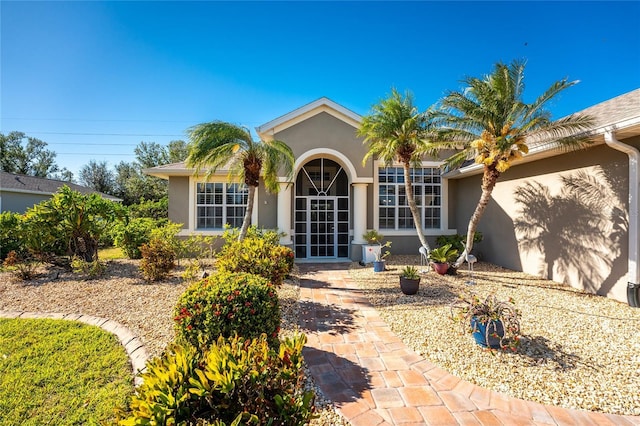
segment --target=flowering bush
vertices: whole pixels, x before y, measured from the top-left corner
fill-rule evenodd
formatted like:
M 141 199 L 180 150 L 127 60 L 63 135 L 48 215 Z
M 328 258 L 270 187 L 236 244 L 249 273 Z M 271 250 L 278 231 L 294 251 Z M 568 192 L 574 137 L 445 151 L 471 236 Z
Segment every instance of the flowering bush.
M 313 414 L 313 392 L 303 390 L 302 349 L 306 341 L 304 334 L 297 334 L 291 338 L 282 341 L 277 351 L 268 344 L 265 335 L 253 340 L 237 337 L 226 339 L 221 337 L 202 353 L 190 346 L 171 345 L 161 358 L 155 358 L 147 363 L 147 372 L 141 374 L 144 380 L 131 401 L 131 413 L 129 417 L 120 421 L 121 425 L 173 424 L 224 425 L 246 424 L 259 425 L 307 425 Z
M 227 337 L 237 335 L 247 338 L 255 338 L 264 333 L 272 343 L 277 343 L 280 321 L 279 300 L 275 289 L 267 279 L 248 273 L 218 272 L 191 285 L 181 296 L 175 308 L 175 326 L 178 337 L 197 347 L 206 347 L 214 343 L 220 335 Z
M 216 265 L 219 271 L 236 272 L 246 272 L 261 276 L 270 280 L 272 284 L 279 286 L 290 273 L 293 267 L 294 261 L 294 254 L 292 250 L 286 247 L 276 244 L 268 238 L 254 237 L 248 237 L 241 241 L 228 241 L 221 249 L 218 255 Z

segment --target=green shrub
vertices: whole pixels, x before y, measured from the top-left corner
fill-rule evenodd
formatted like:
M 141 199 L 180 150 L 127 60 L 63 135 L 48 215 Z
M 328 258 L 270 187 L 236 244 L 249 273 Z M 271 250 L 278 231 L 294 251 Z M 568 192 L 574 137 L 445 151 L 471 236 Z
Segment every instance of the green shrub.
M 181 295 L 175 308 L 175 327 L 179 339 L 183 339 L 195 346 L 210 346 L 220 335 L 227 337 L 238 335 L 247 338 L 254 338 L 266 333 L 272 342 L 277 343 L 280 321 L 279 301 L 275 288 L 264 278 L 246 273 L 218 272 L 193 284 Z
M 156 201 L 141 199 L 139 203 L 135 204 L 132 204 L 128 207 L 130 218 L 151 218 L 157 221 L 168 221 L 168 197 L 164 197 Z
M 128 223 L 120 222 L 116 224 L 111 232 L 115 245 L 121 249 L 129 259 L 139 259 L 143 256 L 139 247 L 150 241 L 152 231 L 157 225 L 155 220 L 148 218 L 135 218 L 129 220 Z
M 29 254 L 19 254 L 15 251 L 10 251 L 2 264 L 19 279 L 26 281 L 33 279 L 36 275 L 36 270 L 40 262 Z
M 5 259 L 9 252 L 15 251 L 16 252 L 21 252 L 25 250 L 21 237 L 21 233 L 20 229 L 21 225 L 21 215 L 10 212 L 0 213 L 0 260 Z
M 64 247 L 65 253 L 70 256 L 78 256 L 89 262 L 97 260 L 98 241 L 102 235 L 112 227 L 117 218 L 123 214 L 123 208 L 117 203 L 103 198 L 96 193 L 84 195 L 64 185 L 54 195 L 51 199 L 42 202 L 25 212 L 25 225 L 29 235 L 28 240 L 25 244 L 31 252 L 44 258 L 48 255 L 59 254 L 60 247 Z
M 255 225 L 251 225 L 248 229 L 245 238 L 257 238 L 265 240 L 269 243 L 273 245 L 279 245 L 280 236 L 285 234 L 280 234 L 273 230 L 266 230 L 262 228 L 259 228 Z M 226 224 L 225 229 L 221 238 L 228 244 L 238 240 L 240 232 L 240 228 L 233 228 Z
M 75 257 L 71 261 L 71 267 L 74 273 L 79 274 L 83 274 L 87 276 L 87 278 L 92 279 L 98 278 L 104 274 L 106 270 L 106 265 L 97 259 L 91 262 L 88 262 L 83 259 Z
M 234 423 L 262 425 L 305 425 L 313 416 L 313 392 L 303 390 L 302 349 L 306 341 L 304 334 L 297 334 L 292 338 L 282 341 L 278 351 L 270 347 L 264 335 L 254 339 L 244 339 L 238 336 L 228 339 L 221 337 L 205 352 L 200 355 L 196 349 L 190 346 L 171 345 L 161 358 L 155 358 L 147 363 L 147 372 L 142 374 L 144 381 L 131 401 L 132 416 L 120 422 L 122 426 L 149 424 L 205 424 L 228 425 Z
M 274 285 L 279 286 L 290 273 L 293 267 L 294 261 L 294 254 L 292 250 L 288 248 L 274 243 L 268 239 L 252 237 L 248 237 L 241 241 L 237 241 L 227 242 L 221 249 L 218 255 L 216 265 L 219 271 L 238 272 L 246 272 L 261 276 L 270 280 Z
M 142 254 L 142 258 L 140 262 L 140 269 L 145 279 L 149 281 L 158 281 L 166 277 L 175 266 L 175 259 L 176 257 L 174 249 L 169 242 L 161 239 L 154 238 L 147 244 L 143 244 L 140 248 Z
M 456 249 L 461 254 L 464 250 L 464 243 L 466 243 L 466 235 L 454 234 L 456 235 L 441 235 L 436 238 L 436 244 L 439 246 L 443 246 L 451 243 L 451 248 Z M 483 237 L 482 232 L 475 232 L 473 242 L 474 240 L 474 244 L 482 241 Z

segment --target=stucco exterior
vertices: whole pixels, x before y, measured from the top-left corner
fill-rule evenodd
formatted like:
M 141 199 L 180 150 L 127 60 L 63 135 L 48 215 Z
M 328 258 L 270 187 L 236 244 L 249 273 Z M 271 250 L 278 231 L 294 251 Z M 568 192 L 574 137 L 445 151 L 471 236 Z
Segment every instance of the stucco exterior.
M 572 198 L 572 190 L 562 179 L 570 177 L 579 178 L 581 171 L 603 187 L 593 196 L 605 198 L 609 206 L 621 206 L 627 219 L 628 205 L 628 163 L 625 155 L 604 145 L 585 150 L 569 153 L 540 161 L 513 167 L 502 176 L 494 189 L 492 199 L 480 222 L 478 229 L 484 234 L 484 240 L 478 248 L 480 257 L 485 260 L 515 270 L 520 270 L 620 300 L 626 299 L 626 273 L 627 245 L 626 238 L 614 239 L 616 224 L 607 209 L 595 210 L 588 199 L 576 203 Z M 481 176 L 459 179 L 456 194 L 456 223 L 467 223 L 480 197 Z M 603 215 L 602 228 L 590 230 L 598 235 L 598 239 L 584 233 L 580 218 L 584 217 L 583 208 L 594 214 Z M 518 225 L 521 221 L 538 222 L 541 227 L 535 240 L 537 247 L 527 247 L 524 233 Z M 524 203 L 517 191 L 528 187 L 537 199 L 528 199 L 529 203 Z M 569 204 L 567 208 L 547 209 L 549 196 L 553 201 L 551 205 Z
M 168 216 L 171 221 L 175 223 L 181 223 L 183 229 L 187 229 L 189 221 L 189 209 L 185 207 L 189 206 L 189 186 L 190 178 L 187 176 L 175 176 L 169 179 L 168 192 L 169 205 L 168 210 Z
M 522 160 L 501 176 L 479 226 L 485 238 L 474 249 L 479 258 L 499 265 L 564 282 L 576 287 L 624 301 L 632 263 L 629 238 L 637 220 L 630 217 L 629 156 L 605 143 L 605 134 L 617 136 L 623 146 L 640 147 L 640 89 L 585 110 L 596 114 L 599 127 L 594 130 L 591 148 L 564 154 L 538 145 Z M 382 224 L 384 208 L 401 193 L 390 191 L 389 181 L 383 181 L 381 165 L 375 159 L 362 164 L 367 148 L 356 132 L 362 117 L 325 98 L 322 98 L 256 128 L 262 140 L 279 139 L 291 146 L 295 159 L 293 178 L 280 177 L 280 193 L 270 195 L 261 184 L 256 195 L 252 223 L 285 233 L 280 243 L 293 247 L 298 260 L 361 260 L 362 233 L 369 229 L 378 229 L 392 244 L 393 254 L 418 254 L 419 241 L 412 226 L 399 227 L 400 210 L 395 210 L 395 229 Z M 424 212 L 435 206 L 439 215 L 429 228 L 425 224 L 424 233 L 433 248 L 438 235 L 465 234 L 469 219 L 480 197 L 481 166 L 471 164 L 457 170 L 441 173 L 439 168 L 448 152 L 437 159 L 423 159 L 424 178 L 436 169 L 437 178 L 423 181 L 424 191 Z M 199 229 L 196 225 L 195 187 L 203 178 L 194 176 L 193 171 L 181 163 L 149 169 L 148 173 L 169 180 L 169 216 L 172 221 L 184 223 L 183 234 L 197 233 L 216 234 L 220 231 Z M 335 248 L 314 248 L 309 238 L 337 241 Z M 226 171 L 218 171 L 210 181 L 226 182 Z M 589 188 L 592 192 L 587 197 L 578 188 Z M 321 226 L 327 227 L 327 232 L 311 231 Z M 334 218 L 321 223 L 317 217 Z M 396 181 L 396 192 L 403 185 Z

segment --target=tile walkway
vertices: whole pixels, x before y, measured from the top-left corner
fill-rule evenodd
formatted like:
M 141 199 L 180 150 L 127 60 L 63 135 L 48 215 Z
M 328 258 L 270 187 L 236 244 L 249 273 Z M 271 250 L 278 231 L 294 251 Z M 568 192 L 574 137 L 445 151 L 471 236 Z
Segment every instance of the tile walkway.
M 350 278 L 347 264 L 298 264 L 301 274 L 301 311 L 300 326 L 307 333 L 308 341 L 304 354 L 311 373 L 325 395 L 333 401 L 342 415 L 354 426 L 397 425 L 610 425 L 640 425 L 640 417 L 614 415 L 554 407 L 517 399 L 482 388 L 457 378 L 427 361 L 406 346 L 389 328 Z

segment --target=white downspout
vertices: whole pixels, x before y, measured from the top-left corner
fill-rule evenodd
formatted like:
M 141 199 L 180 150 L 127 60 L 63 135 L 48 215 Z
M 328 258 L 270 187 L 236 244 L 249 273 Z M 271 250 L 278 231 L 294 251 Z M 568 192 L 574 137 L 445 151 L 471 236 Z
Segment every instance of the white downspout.
M 640 183 L 638 169 L 640 153 L 635 147 L 623 143 L 617 140 L 612 130 L 607 130 L 604 134 L 605 143 L 612 148 L 627 154 L 629 158 L 629 194 L 628 203 L 629 207 L 628 234 L 628 275 L 627 273 L 628 285 L 627 294 L 629 305 L 635 307 L 640 307 L 640 285 L 639 281 L 640 275 L 639 243 L 638 224 L 638 211 L 639 191 Z

